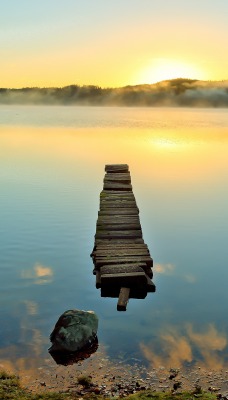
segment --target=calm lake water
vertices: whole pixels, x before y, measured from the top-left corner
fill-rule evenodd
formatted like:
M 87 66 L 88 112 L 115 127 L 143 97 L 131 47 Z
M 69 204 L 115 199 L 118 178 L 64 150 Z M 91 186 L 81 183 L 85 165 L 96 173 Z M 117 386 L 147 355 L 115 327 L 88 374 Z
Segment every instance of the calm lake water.
M 166 366 L 200 365 L 210 368 L 228 367 L 228 322 L 227 315 L 228 293 L 228 234 L 228 112 L 224 109 L 187 109 L 66 107 L 0 106 L 0 251 L 0 364 L 9 368 L 13 366 L 20 371 L 41 365 L 44 358 L 48 358 L 49 336 L 59 316 L 66 310 L 73 308 L 95 311 L 99 317 L 98 339 L 109 358 L 132 362 L 136 360 L 151 367 Z M 158 292 L 149 294 L 145 300 L 130 300 L 126 313 L 116 312 L 116 299 L 104 299 L 95 287 L 95 278 L 92 274 L 93 266 L 90 256 L 93 246 L 99 199 L 106 163 L 129 163 L 134 193 L 139 209 L 144 239 L 154 260 L 154 281 Z

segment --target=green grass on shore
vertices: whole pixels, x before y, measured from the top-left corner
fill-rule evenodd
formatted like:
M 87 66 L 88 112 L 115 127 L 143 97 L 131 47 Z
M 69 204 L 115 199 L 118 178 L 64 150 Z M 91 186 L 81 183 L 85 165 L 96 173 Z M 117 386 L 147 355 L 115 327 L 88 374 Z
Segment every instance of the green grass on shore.
M 48 393 L 36 394 L 32 393 L 25 389 L 20 385 L 20 381 L 18 377 L 14 375 L 8 373 L 4 371 L 0 371 L 0 400 L 75 400 L 83 397 L 81 395 L 69 394 L 54 393 L 52 392 Z M 148 390 L 124 397 L 124 398 L 128 400 L 185 400 L 216 400 L 216 395 L 209 393 L 200 392 L 198 393 L 183 392 L 178 394 L 170 393 L 162 393 L 164 392 L 156 393 Z M 90 393 L 84 396 L 84 400 L 103 400 L 108 398 Z

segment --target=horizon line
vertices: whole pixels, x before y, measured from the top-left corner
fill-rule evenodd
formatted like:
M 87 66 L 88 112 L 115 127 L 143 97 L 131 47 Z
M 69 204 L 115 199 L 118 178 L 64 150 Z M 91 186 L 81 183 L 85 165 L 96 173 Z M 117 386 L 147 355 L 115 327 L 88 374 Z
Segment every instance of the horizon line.
M 110 89 L 121 89 L 129 87 L 150 86 L 152 86 L 157 85 L 161 83 L 165 83 L 175 81 L 189 81 L 193 82 L 214 83 L 221 83 L 228 82 L 228 77 L 227 79 L 213 80 L 206 80 L 194 78 L 188 78 L 181 77 L 177 78 L 166 79 L 159 81 L 151 83 L 150 83 L 128 84 L 123 86 L 107 86 L 103 87 L 99 85 L 95 84 L 80 84 L 74 83 L 62 86 L 25 86 L 17 88 L 15 87 L 0 87 L 0 90 L 12 90 L 33 89 L 61 89 L 66 88 L 71 86 L 84 87 L 95 87 L 103 90 Z

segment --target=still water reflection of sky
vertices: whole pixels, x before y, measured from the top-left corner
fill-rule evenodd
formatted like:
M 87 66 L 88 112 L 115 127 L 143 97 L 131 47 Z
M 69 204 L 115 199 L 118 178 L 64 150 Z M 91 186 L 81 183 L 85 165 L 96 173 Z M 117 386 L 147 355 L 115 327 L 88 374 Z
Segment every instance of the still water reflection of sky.
M 92 309 L 99 315 L 99 340 L 109 357 L 130 360 L 136 358 L 151 367 L 160 365 L 178 367 L 187 363 L 219 368 L 226 366 L 228 359 L 227 332 L 227 301 L 228 256 L 227 239 L 228 213 L 227 203 L 228 185 L 228 118 L 226 110 L 154 109 L 46 107 L 2 107 L 0 109 L 0 233 L 1 237 L 0 266 L 0 318 L 1 322 L 0 341 L 0 364 L 23 370 L 35 368 L 48 356 L 49 335 L 60 314 L 69 308 Z M 149 294 L 145 300 L 130 300 L 126 313 L 116 313 L 116 300 L 100 298 L 99 291 L 95 289 L 92 262 L 89 256 L 93 246 L 99 196 L 101 190 L 105 163 L 124 163 L 129 163 L 134 191 L 139 208 L 144 238 L 154 259 L 154 281 L 157 287 L 156 294 Z

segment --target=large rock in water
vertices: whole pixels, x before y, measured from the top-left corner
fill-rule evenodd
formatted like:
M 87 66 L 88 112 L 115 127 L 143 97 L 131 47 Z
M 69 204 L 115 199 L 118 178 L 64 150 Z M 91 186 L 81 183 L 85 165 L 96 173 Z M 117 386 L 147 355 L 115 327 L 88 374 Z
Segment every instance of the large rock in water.
M 61 315 L 57 322 L 53 331 L 50 336 L 52 344 L 50 351 L 67 351 L 72 352 L 79 351 L 86 347 L 91 345 L 95 341 L 98 327 L 98 318 L 93 311 L 84 311 L 75 309 L 66 311 Z

